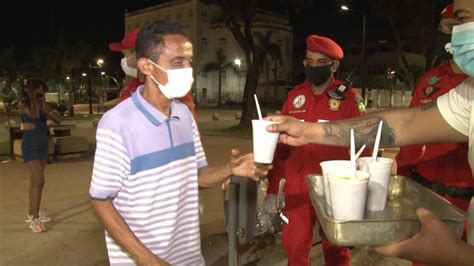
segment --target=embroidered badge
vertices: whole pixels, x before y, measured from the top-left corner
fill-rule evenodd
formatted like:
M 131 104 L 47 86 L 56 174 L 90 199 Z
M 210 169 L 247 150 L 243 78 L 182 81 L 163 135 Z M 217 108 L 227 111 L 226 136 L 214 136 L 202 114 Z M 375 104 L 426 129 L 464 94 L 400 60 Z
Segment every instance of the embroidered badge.
M 443 77 L 436 76 L 432 76 L 427 78 L 426 79 L 426 80 L 429 85 L 433 85 L 439 82 L 442 78 Z
M 428 97 L 430 96 L 439 90 L 438 88 L 431 86 L 429 86 L 424 89 L 424 94 Z
M 306 100 L 305 96 L 303 95 L 299 95 L 294 98 L 293 103 L 294 108 L 298 109 L 302 107 L 304 104 Z
M 330 99 L 329 102 L 329 109 L 333 111 L 338 111 L 340 106 L 341 101 L 336 99 Z
M 333 99 L 339 100 L 343 98 L 345 97 L 341 94 L 343 93 L 339 94 L 338 93 L 336 90 L 331 90 L 328 92 L 328 96 Z

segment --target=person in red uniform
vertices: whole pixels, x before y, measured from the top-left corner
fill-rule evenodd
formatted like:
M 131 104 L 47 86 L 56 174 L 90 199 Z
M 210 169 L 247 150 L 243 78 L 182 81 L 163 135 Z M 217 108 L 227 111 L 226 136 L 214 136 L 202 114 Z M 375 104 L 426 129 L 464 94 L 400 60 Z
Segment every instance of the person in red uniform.
M 285 208 L 282 214 L 287 217 L 289 222 L 283 225 L 282 244 L 288 258 L 288 265 L 310 265 L 309 256 L 313 238 L 313 229 L 317 221 L 317 218 L 309 197 L 307 183 L 305 176 L 309 174 L 321 174 L 320 161 L 349 159 L 348 149 L 346 148 L 310 144 L 302 147 L 290 147 L 279 143 L 273 163 L 274 168 L 269 172 L 268 177 L 269 184 L 266 197 L 275 198 L 280 178 L 285 176 L 286 180 L 283 190 L 285 194 Z M 302 61 L 305 67 L 306 79 L 303 83 L 297 86 L 290 91 L 282 109 L 282 115 L 289 115 L 301 120 L 312 122 L 321 122 L 361 116 L 356 100 L 356 93 L 348 87 L 344 92 L 343 97 L 339 97 L 333 93 L 343 82 L 334 79 L 334 73 L 339 67 L 339 60 L 343 58 L 343 52 L 340 46 L 328 38 L 316 35 L 310 35 L 306 41 L 307 47 L 306 58 Z M 325 265 L 350 265 L 349 252 L 347 248 L 338 247 L 333 245 L 323 237 L 322 242 Z
M 121 61 L 121 65 L 122 69 L 127 76 L 131 78 L 127 81 L 125 85 L 120 92 L 119 96 L 119 100 L 122 101 L 130 97 L 143 82 L 139 80 L 135 52 L 135 42 L 137 37 L 140 30 L 138 29 L 131 29 L 120 42 L 109 43 L 109 49 L 113 51 L 120 52 L 124 55 Z M 191 90 L 187 95 L 178 99 L 183 103 L 190 109 L 196 119 L 195 105 Z
M 455 205 L 464 211 L 468 210 L 471 197 L 474 196 L 474 182 L 467 159 L 468 147 L 468 143 L 445 143 L 441 144 L 414 145 L 400 148 L 399 153 L 396 158 L 397 164 L 397 173 L 409 177 L 436 192 Z M 450 5 L 443 10 L 435 44 L 435 51 L 439 59 L 444 60 L 441 65 L 430 70 L 423 74 L 414 90 L 410 107 L 417 106 L 434 100 L 440 96 L 448 92 L 469 77 L 461 71 L 452 58 L 449 53 L 445 51 L 444 47 L 450 40 L 450 36 L 452 27 L 456 22 L 453 12 L 453 5 Z M 416 262 L 412 265 L 425 265 Z M 466 240 L 465 229 L 463 239 Z
M 398 173 L 410 177 L 443 196 L 452 203 L 466 212 L 471 198 L 474 194 L 474 182 L 466 156 L 468 152 L 468 147 L 467 143 L 444 143 L 442 144 L 414 145 L 415 146 L 402 147 L 396 158 L 397 163 Z M 454 88 L 469 76 L 463 73 L 452 59 L 428 71 L 421 77 L 419 82 L 414 90 L 410 107 L 418 106 L 424 103 L 430 102 Z M 450 41 L 450 37 L 452 25 L 456 23 L 453 12 L 453 6 L 449 5 L 441 14 L 441 19 L 439 29 L 440 35 L 448 35 L 446 42 L 436 42 L 435 50 L 442 54 L 437 56 L 444 58 L 443 51 L 444 45 Z

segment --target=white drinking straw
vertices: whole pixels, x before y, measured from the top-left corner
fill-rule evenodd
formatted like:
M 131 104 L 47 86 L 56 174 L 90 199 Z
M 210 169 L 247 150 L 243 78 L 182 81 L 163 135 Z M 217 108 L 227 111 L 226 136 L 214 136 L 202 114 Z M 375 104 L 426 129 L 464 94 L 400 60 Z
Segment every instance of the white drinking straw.
M 365 143 L 359 150 L 356 154 L 355 157 L 355 161 L 357 161 L 357 160 L 360 156 L 362 152 L 363 152 L 366 147 Z
M 378 128 L 377 133 L 373 150 L 372 159 L 372 160 L 370 161 L 375 162 L 377 158 L 378 149 L 379 149 L 380 140 L 381 136 L 382 128 L 383 121 L 381 120 Z
M 354 130 L 355 129 L 351 128 L 350 139 L 350 160 L 352 164 L 353 170 L 353 178 L 356 178 L 356 167 L 355 142 Z
M 350 160 L 354 162 L 355 162 L 355 145 L 354 130 L 355 129 L 351 128 L 350 135 Z
M 262 114 L 261 111 L 258 100 L 256 94 L 254 94 L 254 97 L 255 101 L 258 114 L 259 120 L 263 120 Z

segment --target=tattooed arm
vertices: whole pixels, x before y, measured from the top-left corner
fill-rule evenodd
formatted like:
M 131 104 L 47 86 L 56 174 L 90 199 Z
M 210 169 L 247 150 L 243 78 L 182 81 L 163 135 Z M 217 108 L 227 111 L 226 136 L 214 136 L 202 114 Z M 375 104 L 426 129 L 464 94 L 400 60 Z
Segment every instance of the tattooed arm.
M 354 127 L 357 147 L 366 144 L 371 147 L 374 145 L 377 129 L 380 121 L 383 120 L 383 126 L 381 140 L 381 147 L 401 146 L 416 144 L 439 142 L 458 142 L 467 141 L 467 136 L 463 135 L 451 127 L 444 119 L 438 110 L 435 101 L 413 108 L 377 112 L 371 113 L 361 117 L 336 121 L 329 123 L 302 123 L 295 119 L 289 117 L 279 116 L 271 116 L 266 119 L 275 121 L 280 123 L 268 127 L 269 131 L 281 131 L 280 141 L 292 146 L 301 146 L 309 143 L 333 145 L 338 146 L 349 146 L 350 138 L 350 129 Z

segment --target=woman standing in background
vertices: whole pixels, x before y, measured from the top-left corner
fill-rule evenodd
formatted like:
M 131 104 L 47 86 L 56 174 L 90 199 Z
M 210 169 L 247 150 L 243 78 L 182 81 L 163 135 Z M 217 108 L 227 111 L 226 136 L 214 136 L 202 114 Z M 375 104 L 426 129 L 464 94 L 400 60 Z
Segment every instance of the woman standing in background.
M 44 170 L 47 162 L 49 137 L 48 135 L 47 120 L 50 119 L 59 124 L 59 119 L 45 101 L 44 93 L 48 90 L 47 84 L 42 80 L 38 79 L 32 79 L 27 81 L 23 89 L 22 99 L 19 105 L 21 120 L 21 128 L 23 132 L 22 152 L 24 161 L 30 173 L 29 202 L 29 210 L 25 221 L 29 223 L 30 228 L 34 233 L 44 232 L 46 229 L 43 223 L 51 221 L 51 218 L 39 213 L 43 188 L 45 183 Z

